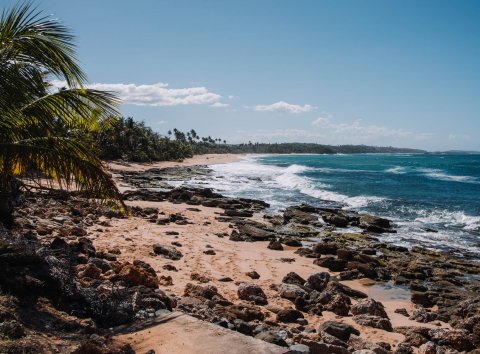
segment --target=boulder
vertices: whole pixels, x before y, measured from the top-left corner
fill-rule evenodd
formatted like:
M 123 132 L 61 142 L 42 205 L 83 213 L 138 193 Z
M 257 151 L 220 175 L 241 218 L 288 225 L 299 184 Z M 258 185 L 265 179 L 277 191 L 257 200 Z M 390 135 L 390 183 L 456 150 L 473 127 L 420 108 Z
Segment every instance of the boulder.
M 309 276 L 305 285 L 312 289 L 320 292 L 324 290 L 327 286 L 330 279 L 330 274 L 326 272 L 318 272 L 320 273 L 315 273 Z
M 365 314 L 377 316 L 389 319 L 388 316 L 382 303 L 374 300 L 375 299 L 365 299 L 352 306 L 351 309 L 353 315 L 358 315 Z
M 298 297 L 302 297 L 302 298 L 306 297 L 308 293 L 303 289 L 297 285 L 293 284 L 288 284 L 282 283 L 278 288 L 279 293 L 280 297 L 288 299 L 293 301 L 294 300 Z
M 332 271 L 337 272 L 343 271 L 347 262 L 345 260 L 336 258 L 334 257 L 326 257 L 324 258 L 320 258 L 316 259 L 313 263 L 321 267 L 327 268 Z
M 350 298 L 345 295 L 341 294 L 337 294 L 333 296 L 333 297 L 324 307 L 325 310 L 330 311 L 340 316 L 347 316 L 350 310 L 350 305 L 351 303 Z
M 156 273 L 154 269 L 148 264 L 140 260 L 134 260 L 133 264 L 127 263 L 124 264 L 118 274 L 121 279 L 131 284 L 136 286 L 141 285 L 154 289 L 158 288 L 159 284 L 158 278 Z

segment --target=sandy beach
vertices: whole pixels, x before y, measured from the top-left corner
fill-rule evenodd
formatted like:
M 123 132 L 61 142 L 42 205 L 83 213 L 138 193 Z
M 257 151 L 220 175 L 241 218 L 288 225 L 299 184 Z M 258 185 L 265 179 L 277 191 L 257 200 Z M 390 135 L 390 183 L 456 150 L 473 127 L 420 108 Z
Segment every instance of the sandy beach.
M 97 229 L 93 228 L 91 232 L 95 247 L 106 252 L 113 246 L 118 247 L 121 252 L 119 260 L 133 262 L 136 258 L 145 261 L 153 267 L 161 279 L 162 288 L 169 294 L 174 296 L 183 295 L 185 287 L 189 283 L 214 285 L 222 295 L 230 301 L 235 303 L 239 302 L 237 292 L 238 284 L 243 282 L 259 285 L 266 293 L 271 311 L 266 311 L 266 317 L 275 318 L 275 308 L 292 308 L 291 301 L 279 297 L 275 287 L 287 273 L 294 272 L 305 278 L 314 273 L 329 272 L 333 276 L 339 274 L 313 264 L 310 258 L 301 257 L 293 252 L 299 247 L 285 247 L 283 251 L 267 249 L 268 242 L 231 242 L 228 237 L 231 232 L 231 224 L 216 220 L 224 211 L 216 208 L 173 203 L 169 202 L 129 201 L 128 206 L 143 208 L 157 208 L 162 215 L 180 214 L 188 220 L 187 225 L 158 225 L 137 217 L 116 220 L 107 228 Z M 371 286 L 372 282 L 360 279 L 343 282 L 347 286 L 361 291 L 383 304 L 393 327 L 406 326 L 420 326 L 432 328 L 448 327 L 447 323 L 421 324 L 395 312 L 396 309 L 405 308 L 410 314 L 416 306 L 406 298 L 397 299 L 395 291 L 381 291 Z M 118 337 L 122 340 L 134 340 L 134 348 L 146 349 L 145 342 L 160 353 L 166 345 L 172 353 L 192 353 L 190 344 L 174 345 L 175 338 L 162 337 L 163 327 L 168 328 L 177 324 L 164 323 L 137 334 L 130 334 Z M 316 328 L 324 322 L 330 320 L 340 321 L 361 328 L 361 337 L 374 343 L 379 342 L 389 343 L 393 348 L 405 339 L 404 335 L 359 325 L 354 322 L 351 317 L 344 317 L 325 311 L 322 316 L 304 315 L 309 325 Z M 130 164 L 126 166 L 109 162 L 109 168 L 131 171 L 145 170 L 149 168 L 158 168 L 226 163 L 238 160 L 241 156 L 228 154 L 199 156 L 180 162 L 164 162 L 152 164 Z M 173 261 L 160 257 L 152 252 L 152 245 L 158 243 L 168 245 L 175 244 L 184 256 L 180 261 Z M 252 280 L 246 273 L 254 271 L 259 274 L 259 279 Z M 233 282 L 223 282 L 218 280 L 225 277 L 233 278 Z M 262 213 L 254 215 L 252 219 L 262 221 Z M 173 265 L 177 271 L 164 270 L 168 265 Z M 182 337 L 182 343 L 189 343 L 189 337 Z M 209 249 L 214 254 L 205 254 Z M 130 189 L 123 184 L 123 189 Z

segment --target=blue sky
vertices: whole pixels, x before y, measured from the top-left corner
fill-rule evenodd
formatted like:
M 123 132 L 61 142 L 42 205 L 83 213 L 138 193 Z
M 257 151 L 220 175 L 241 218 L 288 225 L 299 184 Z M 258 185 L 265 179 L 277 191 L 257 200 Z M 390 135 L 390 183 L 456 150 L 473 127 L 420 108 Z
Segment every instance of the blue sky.
M 163 133 L 172 128 L 186 129 L 195 128 L 199 134 L 219 137 L 230 142 L 254 141 L 273 142 L 295 141 L 334 144 L 346 143 L 425 148 L 431 150 L 456 149 L 480 150 L 480 1 L 404 0 L 400 1 L 342 0 L 281 0 L 199 0 L 195 1 L 123 0 L 44 0 L 36 2 L 41 8 L 59 18 L 78 35 L 78 55 L 94 87 L 117 90 L 124 99 L 122 114 L 144 121 L 154 129 Z

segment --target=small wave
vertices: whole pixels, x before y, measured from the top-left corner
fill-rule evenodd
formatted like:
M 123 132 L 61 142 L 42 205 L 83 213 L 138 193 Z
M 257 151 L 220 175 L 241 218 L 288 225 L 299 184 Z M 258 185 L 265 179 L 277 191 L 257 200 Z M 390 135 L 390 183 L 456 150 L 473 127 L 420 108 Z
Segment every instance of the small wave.
M 430 211 L 421 210 L 419 214 L 425 214 L 416 218 L 415 221 L 427 224 L 436 225 L 443 225 L 449 227 L 457 227 L 472 231 L 476 230 L 480 230 L 480 216 L 473 216 L 467 215 L 463 212 L 459 211 L 438 210 Z
M 405 174 L 407 172 L 405 167 L 400 166 L 396 166 L 385 170 L 385 172 L 396 174 Z
M 445 181 L 465 182 L 468 183 L 478 183 L 478 181 L 475 177 L 469 176 L 450 175 L 441 170 L 437 169 L 420 168 L 416 170 L 422 173 L 426 176 L 431 178 L 434 179 Z

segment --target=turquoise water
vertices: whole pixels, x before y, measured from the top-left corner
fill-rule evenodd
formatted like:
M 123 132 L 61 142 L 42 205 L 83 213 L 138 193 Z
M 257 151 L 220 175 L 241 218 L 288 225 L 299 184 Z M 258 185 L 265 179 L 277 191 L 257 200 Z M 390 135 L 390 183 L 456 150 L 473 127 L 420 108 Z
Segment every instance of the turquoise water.
M 276 210 L 304 202 L 314 205 L 336 205 L 345 209 L 371 213 L 389 218 L 395 221 L 398 234 L 381 236 L 386 241 L 410 246 L 419 243 L 432 248 L 446 248 L 463 253 L 480 253 L 480 155 L 387 154 L 356 154 L 352 155 L 276 155 L 250 156 L 240 161 L 228 164 L 210 166 L 214 171 L 214 178 L 207 184 L 227 195 L 257 198 L 265 200 Z M 422 228 L 431 228 L 439 232 L 427 232 Z

